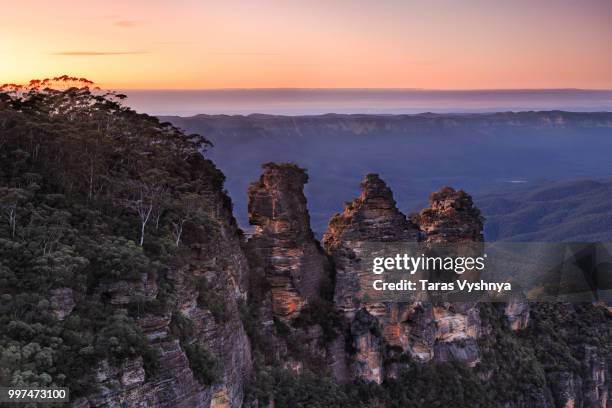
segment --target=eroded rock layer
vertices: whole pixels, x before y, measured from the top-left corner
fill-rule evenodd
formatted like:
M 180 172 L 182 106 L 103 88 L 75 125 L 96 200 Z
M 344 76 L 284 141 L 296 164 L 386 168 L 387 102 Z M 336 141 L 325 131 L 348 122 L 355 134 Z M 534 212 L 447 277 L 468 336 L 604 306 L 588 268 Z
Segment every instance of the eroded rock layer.
M 377 174 L 368 174 L 361 184 L 362 191 L 359 197 L 347 204 L 343 212 L 333 216 L 329 223 L 328 229 L 323 238 L 323 244 L 328 253 L 333 257 L 335 269 L 335 279 L 334 304 L 351 318 L 361 306 L 359 300 L 361 296 L 358 278 L 359 258 L 358 254 L 362 249 L 363 245 L 372 242 L 417 242 L 419 237 L 419 230 L 397 208 L 391 190 Z
M 457 191 L 449 187 L 444 187 L 437 192 L 432 193 L 429 200 L 430 206 L 412 218 L 422 232 L 424 242 L 434 245 L 452 244 L 445 250 L 463 255 L 480 256 L 484 239 L 482 232 L 484 221 L 478 209 L 474 206 L 471 196 L 462 190 Z M 433 305 L 433 319 L 435 327 L 435 337 L 432 354 L 435 361 L 446 361 L 457 360 L 473 366 L 480 361 L 481 355 L 477 341 L 482 336 L 482 330 L 479 310 L 477 303 L 461 302 L 444 302 Z M 463 274 L 463 279 L 471 279 L 467 274 Z M 473 276 L 472 279 L 478 279 L 478 276 Z
M 318 298 L 323 290 L 330 285 L 330 268 L 327 259 L 310 227 L 310 219 L 303 189 L 308 180 L 305 170 L 291 164 L 280 164 L 268 163 L 263 166 L 263 173 L 258 181 L 252 184 L 249 189 L 249 221 L 256 229 L 249 243 L 264 264 L 265 276 L 271 288 L 273 314 L 278 318 L 288 320 L 295 318 L 309 301 Z
M 165 292 L 161 291 L 154 275 L 145 273 L 136 280 L 102 280 L 95 291 L 95 296 L 106 298 L 114 307 L 127 313 L 136 297 L 146 304 L 165 304 L 157 310 L 138 310 L 134 316 L 137 324 L 158 357 L 159 369 L 153 376 L 146 373 L 142 357 L 124 360 L 118 367 L 104 360 L 96 369 L 97 392 L 75 401 L 73 405 L 80 408 L 98 407 L 237 408 L 243 406 L 246 382 L 252 370 L 251 345 L 238 312 L 238 304 L 245 301 L 247 296 L 248 263 L 241 246 L 241 238 L 231 212 L 228 199 L 220 188 L 211 188 L 202 202 L 202 212 L 206 213 L 210 224 L 204 225 L 194 221 L 186 225 L 183 239 L 184 257 L 189 261 L 164 273 Z M 62 317 L 70 313 L 71 297 L 67 291 L 56 291 L 53 295 L 54 302 L 58 304 L 56 313 Z M 198 354 L 192 350 L 208 353 L 207 368 L 197 362 Z M 210 369 L 210 378 L 205 382 L 199 370 Z
M 361 302 L 359 279 L 360 255 L 368 244 L 374 242 L 398 243 L 435 242 L 454 242 L 462 240 L 482 240 L 482 218 L 467 194 L 447 188 L 432 196 L 431 208 L 423 211 L 414 223 L 398 210 L 391 191 L 377 174 L 369 174 L 361 184 L 362 194 L 346 206 L 344 212 L 333 217 L 323 239 L 324 246 L 333 258 L 336 271 L 334 301 L 349 322 L 346 333 L 355 353 L 347 357 L 347 365 L 351 367 L 355 377 L 380 383 L 386 378 L 396 376 L 402 368 L 405 355 L 416 361 L 426 362 L 433 359 L 437 361 L 460 360 L 472 365 L 480 361 L 476 342 L 481 332 L 478 311 L 474 305 L 463 304 L 459 305 L 420 303 Z
M 450 187 L 444 187 L 440 191 L 432 193 L 429 201 L 430 207 L 423 210 L 416 216 L 414 220 L 425 234 L 425 240 L 428 242 L 450 243 L 455 242 L 483 242 L 484 238 L 482 233 L 483 229 L 483 220 L 478 209 L 473 204 L 472 197 L 462 190 L 457 191 Z

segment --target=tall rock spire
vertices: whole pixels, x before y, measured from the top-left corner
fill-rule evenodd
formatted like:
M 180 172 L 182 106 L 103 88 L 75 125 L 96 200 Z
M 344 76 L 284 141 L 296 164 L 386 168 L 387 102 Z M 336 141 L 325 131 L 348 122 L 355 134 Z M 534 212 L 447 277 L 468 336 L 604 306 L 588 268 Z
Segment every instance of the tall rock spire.
M 431 194 L 429 199 L 430 207 L 422 210 L 413 220 L 424 233 L 426 242 L 439 242 L 443 243 L 462 242 L 483 242 L 484 238 L 482 233 L 484 220 L 479 211 L 474 205 L 471 196 L 462 190 L 457 191 L 450 187 L 443 187 L 442 189 Z
M 334 294 L 334 300 L 338 308 L 351 315 L 360 307 L 358 292 L 359 291 L 358 272 L 359 265 L 355 252 L 358 252 L 363 244 L 373 242 L 418 242 L 419 232 L 416 226 L 407 220 L 406 216 L 398 210 L 391 190 L 377 174 L 368 174 L 361 184 L 362 191 L 359 197 L 346 204 L 344 211 L 333 216 L 329 223 L 328 229 L 323 238 L 323 245 L 333 259 L 336 270 L 336 282 Z
M 359 197 L 347 204 L 343 212 L 334 216 L 330 221 L 328 229 L 323 238 L 324 246 L 332 257 L 336 271 L 335 280 L 334 300 L 338 308 L 343 312 L 348 323 L 346 330 L 348 341 L 354 351 L 353 355 L 347 359 L 346 364 L 351 367 L 350 371 L 357 377 L 369 381 L 380 383 L 385 379 L 386 343 L 401 344 L 400 337 L 407 339 L 400 331 L 397 320 L 406 314 L 397 310 L 403 306 L 383 303 L 365 303 L 361 301 L 362 297 L 359 279 L 360 261 L 360 253 L 369 243 L 376 242 L 401 243 L 419 241 L 419 230 L 397 208 L 391 190 L 377 174 L 368 174 L 361 184 L 362 191 Z
M 329 227 L 323 238 L 324 247 L 333 252 L 342 242 L 351 241 L 376 241 L 381 242 L 390 241 L 394 242 L 401 241 L 416 241 L 419 232 L 414 225 L 406 219 L 405 215 L 398 210 L 392 192 L 378 174 L 368 174 L 361 184 L 362 191 L 359 197 L 347 204 L 343 212 L 333 216 L 329 223 Z
M 266 278 L 271 287 L 273 312 L 275 316 L 288 321 L 297 316 L 303 307 L 310 301 L 320 296 L 322 290 L 330 285 L 330 267 L 326 256 L 315 239 L 310 226 L 310 221 L 303 189 L 308 180 L 306 171 L 293 164 L 282 164 L 268 163 L 263 165 L 263 173 L 258 181 L 251 184 L 249 188 L 249 202 L 248 207 L 250 223 L 256 227 L 251 242 L 255 251 L 264 264 Z
M 402 359 L 407 355 L 416 361 L 447 361 L 453 359 L 461 360 L 471 365 L 479 361 L 479 352 L 476 341 L 481 332 L 478 309 L 471 304 L 437 304 L 421 302 L 375 302 L 365 301 L 359 279 L 361 257 L 367 250 L 369 243 L 407 244 L 425 241 L 435 243 L 482 241 L 482 221 L 479 210 L 474 207 L 470 196 L 463 192 L 447 188 L 433 194 L 430 201 L 431 207 L 423 211 L 412 220 L 407 219 L 397 208 L 391 190 L 376 174 L 369 174 L 361 184 L 362 190 L 360 196 L 346 205 L 343 213 L 337 214 L 331 219 L 323 240 L 326 249 L 332 257 L 336 271 L 334 298 L 337 307 L 343 312 L 348 323 L 346 330 L 347 342 L 352 346 L 353 352 L 347 359 L 347 364 L 356 377 L 369 381 L 380 382 L 387 378 L 396 376 L 402 369 Z

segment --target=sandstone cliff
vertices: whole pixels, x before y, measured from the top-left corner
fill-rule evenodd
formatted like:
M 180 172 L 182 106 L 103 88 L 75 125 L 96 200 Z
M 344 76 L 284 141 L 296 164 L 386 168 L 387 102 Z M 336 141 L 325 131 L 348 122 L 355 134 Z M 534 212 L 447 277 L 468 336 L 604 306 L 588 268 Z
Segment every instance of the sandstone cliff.
M 478 209 L 474 207 L 472 199 L 469 195 L 462 190 L 456 191 L 452 188 L 448 187 L 444 187 L 440 191 L 430 194 L 430 207 L 421 211 L 414 220 L 425 234 L 425 240 L 428 242 L 452 243 L 457 242 L 480 242 L 484 240 L 482 232 L 483 228 L 483 220 Z
M 334 299 L 336 306 L 342 310 L 351 318 L 360 307 L 359 300 L 359 283 L 357 277 L 358 254 L 362 244 L 370 242 L 417 242 L 419 238 L 419 230 L 396 208 L 396 204 L 391 191 L 377 174 L 369 174 L 361 184 L 362 192 L 360 196 L 347 204 L 343 213 L 334 215 L 329 223 L 328 229 L 323 238 L 323 244 L 327 252 L 333 257 L 336 276 L 335 282 Z
M 425 242 L 432 244 L 461 244 L 450 249 L 464 254 L 469 251 L 472 256 L 479 256 L 481 251 L 479 244 L 485 240 L 482 233 L 483 227 L 483 219 L 479 211 L 474 205 L 471 197 L 462 190 L 457 191 L 449 187 L 443 187 L 440 191 L 432 193 L 429 200 L 430 206 L 419 213 L 414 219 L 423 233 Z M 433 305 L 433 313 L 436 329 L 433 357 L 437 361 L 459 360 L 473 366 L 480 361 L 481 355 L 477 341 L 483 335 L 479 312 L 477 303 L 454 302 Z M 471 279 L 465 273 L 462 278 Z
M 400 326 L 400 319 L 406 318 L 403 304 L 361 304 L 362 293 L 360 293 L 358 274 L 360 260 L 359 253 L 363 250 L 362 246 L 370 242 L 417 242 L 419 234 L 418 229 L 396 207 L 391 190 L 387 186 L 376 174 L 369 174 L 361 184 L 362 192 L 360 196 L 348 204 L 343 213 L 337 214 L 330 220 L 329 227 L 323 238 L 323 244 L 334 260 L 336 276 L 334 292 L 334 304 L 343 312 L 349 324 L 343 331 L 353 349 L 353 356 L 344 357 L 351 378 L 360 378 L 381 383 L 385 376 L 386 344 L 401 347 L 402 340 L 407 348 L 407 334 Z
M 264 263 L 265 276 L 271 287 L 272 309 L 275 316 L 286 321 L 295 318 L 305 306 L 309 302 L 320 297 L 322 291 L 330 285 L 330 268 L 326 257 L 315 238 L 310 226 L 310 220 L 303 189 L 308 180 L 305 170 L 290 164 L 280 165 L 269 163 L 263 166 L 264 171 L 258 182 L 253 183 L 249 189 L 249 220 L 256 229 L 249 243 L 256 254 Z
M 361 296 L 356 274 L 366 244 L 418 244 L 427 251 L 444 243 L 482 244 L 482 219 L 467 193 L 446 188 L 431 196 L 430 207 L 409 220 L 397 208 L 390 189 L 375 175 L 366 176 L 362 194 L 333 219 L 324 240 L 327 254 L 313 236 L 303 191 L 307 173 L 294 165 L 266 164 L 263 176 L 250 188 L 250 217 L 256 232 L 248 242 L 235 224 L 229 198 L 223 191 L 224 175 L 201 155 L 208 141 L 118 105 L 115 94 L 93 94 L 87 86 L 59 91 L 39 87 L 41 81 L 32 81 L 30 91 L 0 92 L 0 204 L 5 222 L 0 222 L 0 386 L 69 386 L 74 407 L 193 407 L 200 408 L 325 407 L 454 406 L 476 408 L 607 407 L 612 383 L 612 314 L 605 304 L 525 303 L 516 298 L 507 304 L 478 304 L 414 298 L 392 303 Z M 57 81 L 90 81 L 62 76 Z
M 347 334 L 354 349 L 354 355 L 348 358 L 355 377 L 380 383 L 387 377 L 396 377 L 401 370 L 405 356 L 417 361 L 426 362 L 434 359 L 438 361 L 460 360 L 472 365 L 478 361 L 478 352 L 475 342 L 480 334 L 478 313 L 473 305 L 433 305 L 429 303 L 358 303 L 361 297 L 357 275 L 362 248 L 370 242 L 411 243 L 420 241 L 435 242 L 453 242 L 460 239 L 473 240 L 482 240 L 482 222 L 478 211 L 474 208 L 468 195 L 448 188 L 432 195 L 431 208 L 423 211 L 413 222 L 397 209 L 391 191 L 377 175 L 369 174 L 363 182 L 361 195 L 346 206 L 344 212 L 333 217 L 323 239 L 326 250 L 332 255 L 336 269 L 335 303 L 345 314 L 350 323 Z
M 241 238 L 231 212 L 228 199 L 214 181 L 205 182 L 210 188 L 199 208 L 209 222 L 205 225 L 194 221 L 186 224 L 183 240 L 183 262 L 178 262 L 160 278 L 145 274 L 136 280 L 107 280 L 101 282 L 96 290 L 98 296 L 106 297 L 113 306 L 128 313 L 136 297 L 141 305 L 134 318 L 159 358 L 159 372 L 153 377 L 145 375 L 142 358 L 127 360 L 118 367 L 103 362 L 96 369 L 96 379 L 100 391 L 73 403 L 77 407 L 111 407 L 118 406 L 230 408 L 241 407 L 244 399 L 245 385 L 251 371 L 251 345 L 240 318 L 238 305 L 247 299 L 248 263 L 241 246 Z M 210 356 L 206 363 L 213 365 L 210 381 L 204 382 L 195 370 L 204 370 L 196 361 L 204 351 Z M 70 302 L 67 291 L 55 293 L 56 302 L 62 299 L 65 306 L 57 308 L 59 316 L 70 312 Z M 148 304 L 162 305 L 148 311 Z M 163 279 L 163 292 L 158 285 L 158 279 Z
M 491 384 L 508 383 L 516 371 L 537 378 L 526 380 L 522 394 L 503 394 L 506 408 L 574 407 L 601 408 L 608 406 L 611 359 L 599 346 L 590 346 L 581 341 L 563 352 L 579 365 L 571 369 L 540 356 L 561 346 L 538 345 L 561 341 L 546 333 L 550 313 L 558 317 L 553 324 L 568 334 L 583 314 L 568 306 L 564 313 L 559 306 L 536 307 L 536 316 L 532 318 L 530 305 L 518 299 L 498 306 L 460 302 L 371 302 L 361 300 L 357 273 L 362 249 L 369 243 L 481 243 L 483 219 L 467 193 L 446 187 L 430 196 L 430 207 L 409 219 L 397 209 L 391 190 L 376 174 L 366 175 L 361 194 L 332 219 L 323 239 L 324 252 L 312 234 L 303 188 L 308 179 L 304 170 L 292 165 L 265 164 L 262 177 L 249 188 L 249 216 L 256 229 L 245 248 L 220 191 L 212 195 L 215 206 L 209 207 L 219 232 L 206 240 L 204 231 L 193 224 L 184 237 L 192 252 L 189 264 L 168 272 L 167 279 L 171 284 L 169 307 L 162 313 L 144 313 L 136 320 L 160 356 L 160 374 L 147 379 L 141 358 L 126 361 L 119 367 L 103 364 L 96 369 L 101 392 L 76 402 L 79 407 L 138 405 L 165 407 L 244 407 L 244 388 L 252 368 L 252 348 L 267 355 L 256 364 L 279 364 L 292 373 L 315 372 L 321 376 L 331 376 L 339 383 L 350 383 L 357 379 L 380 384 L 393 379 L 402 380 L 402 372 L 416 364 L 424 366 L 448 363 L 469 366 L 473 376 Z M 155 299 L 162 294 L 156 281 L 144 275 L 139 280 L 102 282 L 97 292 L 119 308 L 127 308 L 132 295 Z M 221 372 L 212 384 L 201 384 L 192 371 L 186 349 L 191 343 L 204 347 L 219 359 Z M 252 346 L 239 317 L 238 304 L 258 298 L 250 334 L 258 342 Z M 69 290 L 54 291 L 53 312 L 65 319 L 74 305 Z M 182 337 L 175 332 L 177 317 L 192 322 L 189 335 Z M 222 300 L 226 308 L 220 312 L 214 302 L 201 299 L 203 293 Z M 249 400 L 248 407 L 262 406 L 264 400 Z M 526 360 L 525 353 L 544 360 Z

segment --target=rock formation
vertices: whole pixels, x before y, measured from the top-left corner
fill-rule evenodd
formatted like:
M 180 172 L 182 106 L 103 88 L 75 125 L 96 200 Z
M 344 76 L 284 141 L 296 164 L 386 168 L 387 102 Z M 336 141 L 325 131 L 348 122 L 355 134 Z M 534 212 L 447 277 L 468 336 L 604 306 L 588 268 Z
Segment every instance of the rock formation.
M 303 187 L 308 180 L 305 170 L 290 164 L 265 164 L 262 177 L 249 188 L 249 217 L 256 231 L 248 241 L 233 219 L 231 200 L 223 191 L 224 175 L 201 154 L 208 141 L 118 105 L 118 98 L 91 93 L 88 88 L 39 89 L 47 80 L 7 92 L 0 90 L 0 206 L 4 221 L 0 223 L 0 387 L 69 387 L 72 407 L 239 408 L 334 406 L 388 407 L 397 405 L 526 408 L 555 407 L 607 408 L 612 387 L 612 317 L 608 304 L 542 302 L 528 304 L 518 297 L 507 304 L 457 302 L 450 294 L 378 298 L 362 292 L 360 278 L 373 275 L 369 263 L 370 249 L 416 246 L 428 254 L 441 248 L 481 250 L 483 220 L 466 192 L 445 188 L 431 196 L 430 207 L 409 219 L 398 210 L 390 189 L 377 175 L 369 174 L 362 184 L 362 194 L 331 220 L 322 248 L 312 233 Z M 296 121 L 335 121 L 335 129 L 348 128 L 334 116 L 280 119 L 297 130 Z M 537 119 L 558 118 L 565 127 L 566 114 L 527 114 Z M 437 115 L 407 116 L 396 120 L 439 121 Z M 253 115 L 240 120 L 271 122 L 269 117 Z M 86 83 L 90 81 L 64 76 L 53 80 Z M 474 118 L 465 115 L 450 122 Z
M 504 312 L 509 326 L 511 330 L 516 331 L 526 329 L 529 322 L 529 305 L 526 301 L 514 298 L 512 298 L 505 306 Z
M 401 311 L 391 309 L 403 309 L 403 305 L 362 303 L 358 273 L 360 260 L 359 255 L 365 245 L 372 242 L 417 242 L 420 231 L 397 208 L 391 191 L 377 174 L 369 174 L 361 184 L 362 192 L 358 198 L 347 204 L 343 213 L 337 214 L 330 220 L 329 227 L 323 238 L 324 247 L 334 259 L 335 274 L 334 303 L 344 314 L 349 323 L 346 333 L 354 351 L 354 355 L 348 358 L 346 363 L 355 377 L 379 383 L 384 379 L 385 349 L 385 337 L 395 344 L 406 340 L 398 324 L 398 319 L 403 318 Z
M 444 187 L 440 191 L 430 194 L 430 207 L 421 211 L 415 218 L 414 221 L 425 234 L 425 238 L 426 242 L 443 243 L 468 242 L 483 242 L 484 238 L 482 233 L 484 221 L 480 214 L 480 212 L 473 204 L 472 198 L 462 190 L 456 191 L 452 188 L 448 187 Z
M 491 326 L 487 312 L 483 319 L 479 304 L 471 302 L 425 301 L 397 302 L 374 302 L 362 297 L 358 276 L 361 259 L 369 244 L 422 244 L 428 249 L 440 244 L 456 244 L 455 249 L 467 248 L 471 251 L 481 251 L 483 219 L 467 193 L 446 187 L 431 195 L 429 207 L 410 219 L 403 215 L 397 208 L 391 191 L 376 174 L 368 174 L 363 182 L 360 196 L 348 204 L 343 212 L 333 217 L 323 239 L 324 247 L 331 259 L 334 272 L 333 307 L 344 317 L 334 341 L 324 343 L 322 327 L 317 324 L 293 326 L 306 306 L 319 296 L 315 288 L 325 282 L 324 278 L 330 267 L 324 253 L 320 250 L 309 226 L 305 199 L 302 190 L 307 178 L 303 170 L 291 165 L 266 164 L 261 178 L 249 190 L 249 216 L 256 229 L 249 243 L 257 257 L 256 267 L 251 266 L 251 273 L 262 268 L 271 287 L 268 307 L 271 313 L 263 312 L 267 327 L 273 326 L 271 315 L 285 322 L 291 342 L 274 330 L 268 330 L 268 340 L 286 367 L 296 372 L 311 368 L 313 360 L 328 367 L 315 366 L 318 373 L 331 373 L 337 381 L 346 382 L 357 379 L 378 383 L 397 377 L 410 364 L 458 361 L 472 368 L 483 378 L 495 378 L 495 372 L 478 364 L 489 355 L 497 353 L 496 336 L 504 323 L 510 332 L 528 330 L 530 319 L 530 305 L 519 298 L 498 306 L 486 305 L 498 311 L 495 319 L 505 320 L 501 326 Z M 609 364 L 596 352 L 587 352 L 584 358 L 587 373 L 579 375 L 565 371 L 547 373 L 546 388 L 534 389 L 507 407 L 536 407 L 569 406 L 585 402 L 587 407 L 601 407 L 606 405 L 609 382 L 606 377 Z M 288 350 L 297 338 L 301 354 L 293 355 Z
M 75 306 L 74 295 L 72 289 L 68 288 L 58 288 L 50 291 L 50 300 L 51 308 L 54 314 L 58 320 L 63 320 L 71 313 Z
M 286 368 L 296 372 L 311 369 L 323 375 L 331 374 L 337 381 L 346 382 L 357 379 L 379 383 L 399 376 L 409 362 L 420 364 L 436 362 L 460 361 L 478 371 L 482 378 L 495 379 L 495 371 L 481 371 L 478 364 L 487 353 L 496 352 L 494 328 L 482 320 L 480 307 L 474 303 L 425 301 L 401 302 L 371 302 L 362 299 L 357 275 L 362 252 L 368 243 L 431 244 L 482 242 L 482 218 L 466 192 L 445 188 L 431 195 L 430 206 L 410 219 L 397 209 L 392 192 L 376 174 L 368 174 L 363 182 L 360 196 L 348 204 L 343 212 L 333 217 L 323 239 L 324 253 L 311 231 L 303 188 L 308 178 L 304 170 L 292 165 L 265 164 L 262 177 L 249 188 L 249 217 L 256 230 L 247 245 L 248 263 L 230 212 L 218 194 L 215 217 L 221 229 L 217 240 L 202 242 L 198 230 L 187 231 L 185 241 L 194 247 L 193 263 L 186 267 L 170 271 L 167 277 L 172 284 L 175 304 L 164 314 L 146 313 L 138 319 L 138 324 L 160 356 L 161 371 L 157 378 L 146 378 L 142 358 L 127 360 L 118 367 L 103 363 L 96 369 L 100 393 L 74 402 L 77 407 L 111 406 L 121 404 L 129 406 L 236 408 L 243 406 L 245 382 L 251 370 L 251 345 L 240 320 L 237 305 L 251 295 L 247 281 L 260 273 L 269 287 L 260 305 L 258 327 L 270 352 Z M 607 407 L 611 363 L 594 347 L 585 347 L 581 363 L 585 372 L 578 373 L 567 370 L 547 371 L 545 385 L 517 399 L 508 408 L 529 407 L 578 406 L 596 408 Z M 220 359 L 221 375 L 213 384 L 200 385 L 191 369 L 184 342 L 171 333 L 172 321 L 178 313 L 192 322 L 194 333 L 189 342 L 203 345 Z M 325 298 L 325 288 L 333 288 L 333 295 L 326 300 L 344 317 L 335 339 L 323 342 L 324 332 L 320 324 L 295 325 L 307 306 Z M 101 282 L 97 294 L 106 296 L 115 307 L 126 308 L 133 293 L 152 299 L 159 297 L 159 288 L 148 276 L 133 281 Z M 515 299 L 497 309 L 511 331 L 527 331 L 530 324 L 529 303 Z M 223 321 L 200 302 L 197 282 L 208 281 L 211 290 L 220 294 L 228 310 Z M 58 290 L 53 293 L 53 310 L 60 319 L 69 315 L 72 305 L 68 291 Z M 275 329 L 279 320 L 289 332 L 287 339 Z M 300 353 L 296 355 L 289 350 L 297 340 Z
M 308 180 L 305 170 L 291 164 L 279 164 L 269 163 L 262 166 L 264 171 L 258 182 L 253 183 L 249 189 L 249 221 L 256 229 L 249 243 L 264 264 L 265 276 L 271 287 L 272 307 L 275 316 L 286 321 L 295 318 L 309 301 L 317 298 L 330 284 L 330 267 L 326 257 L 315 238 L 310 226 L 310 219 L 303 189 Z
M 241 239 L 225 195 L 220 188 L 211 188 L 202 208 L 214 223 L 217 230 L 213 235 L 202 225 L 191 223 L 185 228 L 183 242 L 189 262 L 166 272 L 166 279 L 172 288 L 164 294 L 168 305 L 161 311 L 139 313 L 136 322 L 159 357 L 159 373 L 151 378 L 146 377 L 142 358 L 128 359 L 119 368 L 103 361 L 96 369 L 97 393 L 75 401 L 74 406 L 81 408 L 119 406 L 135 407 L 236 408 L 241 407 L 244 399 L 245 385 L 252 367 L 250 342 L 240 319 L 237 305 L 247 299 L 248 262 L 241 246 Z M 127 310 L 136 295 L 145 302 L 160 301 L 160 290 L 151 275 L 145 274 L 138 280 L 111 280 L 100 282 L 95 296 L 105 296 L 114 307 Z M 195 345 L 208 351 L 215 358 L 217 370 L 216 377 L 211 384 L 202 384 L 194 372 L 186 349 L 186 345 Z M 56 303 L 68 306 L 58 306 L 56 314 L 68 313 L 70 301 L 67 291 L 55 291 L 53 296 Z M 190 328 L 188 335 L 173 333 L 173 319 L 182 318 Z M 211 293 L 215 293 L 216 305 L 205 299 Z M 202 285 L 206 285 L 206 291 L 202 293 Z M 212 310 L 213 306 L 223 312 Z
M 352 317 L 360 307 L 359 300 L 358 264 L 359 260 L 357 254 L 361 249 L 362 245 L 372 242 L 384 242 L 393 243 L 418 241 L 419 231 L 397 208 L 391 191 L 377 174 L 368 174 L 361 184 L 362 192 L 360 196 L 346 205 L 344 212 L 333 216 L 329 223 L 329 227 L 323 238 L 323 246 L 334 259 L 335 273 L 335 281 L 334 302 L 347 316 Z
M 473 256 L 480 255 L 481 243 L 485 240 L 482 233 L 483 227 L 483 219 L 479 211 L 473 204 L 472 198 L 462 190 L 457 191 L 449 187 L 444 188 L 431 194 L 429 199 L 430 207 L 422 210 L 413 220 L 424 234 L 424 241 L 429 244 L 451 244 L 450 251 L 464 254 L 469 253 Z M 433 305 L 433 315 L 436 329 L 434 347 L 434 360 L 439 361 L 448 361 L 452 359 L 465 362 L 472 367 L 481 360 L 477 342 L 482 333 L 479 311 L 476 303 L 457 302 L 449 303 L 445 302 Z M 463 279 L 471 279 L 465 273 Z
M 425 362 L 434 359 L 438 361 L 459 360 L 473 365 L 480 359 L 475 340 L 480 336 L 480 323 L 477 309 L 472 305 L 393 302 L 360 302 L 361 295 L 358 274 L 361 253 L 367 245 L 374 242 L 395 243 L 482 241 L 482 220 L 478 211 L 473 207 L 471 199 L 466 193 L 446 188 L 431 196 L 431 208 L 422 211 L 416 219 L 417 225 L 398 210 L 391 191 L 377 174 L 369 174 L 361 184 L 362 194 L 346 206 L 344 212 L 333 217 L 323 239 L 324 246 L 333 258 L 336 271 L 336 280 L 334 300 L 350 322 L 347 333 L 355 353 L 347 359 L 356 377 L 380 383 L 388 376 L 395 377 L 402 367 L 401 361 L 404 354 L 414 360 Z

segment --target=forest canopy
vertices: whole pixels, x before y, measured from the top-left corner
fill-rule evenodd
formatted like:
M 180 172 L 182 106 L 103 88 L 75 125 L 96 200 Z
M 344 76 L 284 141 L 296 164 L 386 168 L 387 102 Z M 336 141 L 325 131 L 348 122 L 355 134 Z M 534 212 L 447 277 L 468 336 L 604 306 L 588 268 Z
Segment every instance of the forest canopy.
M 126 358 L 142 358 L 147 376 L 156 376 L 157 358 L 135 321 L 143 311 L 164 308 L 164 302 L 172 302 L 163 290 L 168 284 L 164 277 L 167 270 L 180 266 L 182 253 L 197 244 L 186 232 L 195 220 L 200 225 L 213 224 L 211 194 L 222 189 L 223 175 L 202 154 L 211 143 L 199 135 L 189 134 L 152 116 L 138 113 L 122 104 L 125 95 L 99 89 L 89 79 L 65 76 L 31 81 L 27 85 L 7 84 L 0 86 L 0 385 L 68 386 L 75 397 L 91 392 L 93 370 L 104 361 L 111 365 L 121 364 Z M 107 283 L 120 280 L 134 283 L 129 304 L 118 304 L 113 292 L 106 291 Z M 160 293 L 152 299 L 141 286 L 142 281 L 156 281 Z

